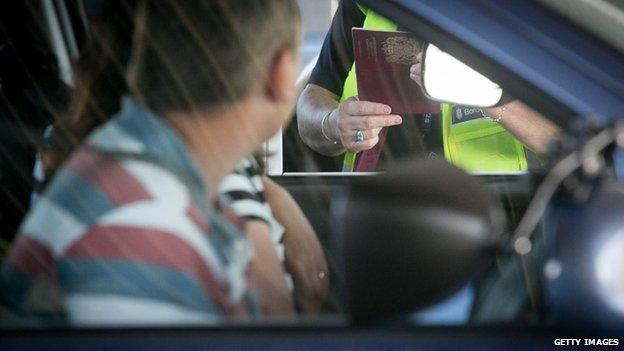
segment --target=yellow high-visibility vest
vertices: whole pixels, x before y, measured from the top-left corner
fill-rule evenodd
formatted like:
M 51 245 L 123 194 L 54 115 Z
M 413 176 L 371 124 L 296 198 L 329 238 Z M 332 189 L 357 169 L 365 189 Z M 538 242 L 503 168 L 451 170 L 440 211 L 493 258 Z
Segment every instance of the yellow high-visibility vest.
M 451 163 L 469 172 L 514 172 L 527 170 L 527 162 L 523 145 L 499 123 L 485 117 L 462 121 L 452 115 L 460 108 L 449 104 L 441 104 L 442 134 L 445 158 Z M 397 31 L 397 25 L 386 18 L 358 4 L 359 9 L 366 15 L 363 28 L 390 31 Z M 344 84 L 340 101 L 341 102 L 358 95 L 355 62 L 349 72 Z M 350 172 L 355 168 L 356 153 L 346 152 L 343 164 L 343 171 Z

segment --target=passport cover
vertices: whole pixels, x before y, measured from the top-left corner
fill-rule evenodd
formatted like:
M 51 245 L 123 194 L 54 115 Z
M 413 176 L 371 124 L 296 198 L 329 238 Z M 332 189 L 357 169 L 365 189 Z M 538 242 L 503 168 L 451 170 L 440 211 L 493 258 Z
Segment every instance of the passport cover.
M 387 104 L 392 108 L 392 113 L 402 115 L 410 114 L 439 113 L 439 103 L 427 99 L 423 94 L 419 85 L 410 78 L 410 68 L 416 61 L 416 57 L 420 51 L 423 43 L 408 32 L 394 31 L 382 31 L 352 28 L 353 45 L 359 100 L 364 101 L 369 101 Z

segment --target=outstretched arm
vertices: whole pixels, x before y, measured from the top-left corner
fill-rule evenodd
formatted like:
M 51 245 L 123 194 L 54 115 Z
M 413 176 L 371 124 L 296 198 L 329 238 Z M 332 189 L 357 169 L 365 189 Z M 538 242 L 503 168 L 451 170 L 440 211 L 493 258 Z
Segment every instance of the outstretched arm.
M 262 177 L 267 200 L 276 219 L 285 229 L 283 242 L 285 250 L 285 265 L 287 270 L 293 277 L 295 302 L 299 309 L 305 313 L 318 313 L 327 295 L 329 287 L 329 274 L 326 259 L 320 243 L 312 226 L 290 194 L 284 189 L 266 177 Z
M 376 145 L 379 140 L 378 135 L 383 127 L 401 124 L 402 120 L 400 116 L 391 114 L 391 108 L 384 104 L 362 101 L 352 98 L 339 103 L 337 96 L 325 88 L 312 84 L 308 84 L 298 101 L 297 110 L 297 121 L 300 135 L 306 144 L 319 153 L 329 156 L 336 156 L 346 151 L 357 152 L 370 149 Z M 355 136 L 358 131 L 363 131 L 364 141 L 357 142 Z
M 295 312 L 294 307 L 293 297 L 288 288 L 284 276 L 284 270 L 282 264 L 278 258 L 273 240 L 268 226 L 265 222 L 257 220 L 248 220 L 245 224 L 245 230 L 247 238 L 252 244 L 254 248 L 254 257 L 250 263 L 249 270 L 249 279 L 252 290 L 255 291 L 260 299 L 260 304 L 263 314 L 275 316 L 293 316 Z
M 553 141 L 562 138 L 562 132 L 560 128 L 540 114 L 518 100 L 515 100 L 503 106 L 486 109 L 485 111 L 487 115 L 496 118 L 500 117 L 499 121 L 508 131 L 519 139 L 523 144 L 534 152 L 539 155 L 544 155 L 548 153 L 549 144 Z
M 484 109 L 484 113 L 496 120 L 527 147 L 539 155 L 544 155 L 548 153 L 549 144 L 553 141 L 562 138 L 562 130 L 549 120 L 517 99 L 500 107 L 496 107 Z M 418 55 L 416 64 L 411 67 L 410 72 L 410 76 L 417 84 L 421 85 L 421 67 L 420 63 L 422 56 Z

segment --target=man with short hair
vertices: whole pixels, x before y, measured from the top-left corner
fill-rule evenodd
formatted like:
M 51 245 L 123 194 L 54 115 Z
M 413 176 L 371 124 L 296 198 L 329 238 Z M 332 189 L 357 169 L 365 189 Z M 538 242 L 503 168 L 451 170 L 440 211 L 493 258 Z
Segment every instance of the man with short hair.
M 218 205 L 215 200 L 221 180 L 289 120 L 295 100 L 294 83 L 297 72 L 300 17 L 295 0 L 191 0 L 180 2 L 142 1 L 138 3 L 128 79 L 129 92 L 116 116 L 94 131 L 58 172 L 24 222 L 17 240 L 2 271 L 4 300 L 9 300 L 18 311 L 37 315 L 65 313 L 72 325 L 216 323 L 227 317 L 239 317 L 257 313 L 258 305 L 248 290 L 246 271 L 253 252 L 238 223 L 229 210 Z

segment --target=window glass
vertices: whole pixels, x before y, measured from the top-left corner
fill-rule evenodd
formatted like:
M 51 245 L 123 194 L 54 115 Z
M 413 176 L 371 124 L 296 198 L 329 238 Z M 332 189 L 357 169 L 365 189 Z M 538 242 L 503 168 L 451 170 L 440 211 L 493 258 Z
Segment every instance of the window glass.
M 427 100 L 415 65 L 427 58 L 420 55 L 426 43 L 381 16 L 365 10 L 352 1 L 297 0 L 302 16 L 303 36 L 297 93 L 311 105 L 300 102 L 294 119 L 262 157 L 244 159 L 208 202 L 199 186 L 188 185 L 197 180 L 196 168 L 175 136 L 182 138 L 182 132 L 152 118 L 141 103 L 117 96 L 96 107 L 92 101 L 74 107 L 67 95 L 77 94 L 59 80 L 58 72 L 48 69 L 26 88 L 0 104 L 2 117 L 18 115 L 29 123 L 28 127 L 7 117 L 12 142 L 16 149 L 0 153 L 3 170 L 19 168 L 13 178 L 2 178 L 5 198 L 1 216 L 16 217 L 0 243 L 0 258 L 4 260 L 0 281 L 0 327 L 80 325 L 112 327 L 160 324 L 158 317 L 167 316 L 165 326 L 215 326 L 231 320 L 210 317 L 215 310 L 236 317 L 257 311 L 258 321 L 347 325 L 347 284 L 344 240 L 345 200 L 353 184 L 413 161 L 425 159 L 445 160 L 472 174 L 504 211 L 509 235 L 522 217 L 532 194 L 530 173 L 547 165 L 549 141 L 563 136 L 556 126 L 529 106 L 502 91 L 502 101 L 486 108 Z M 539 245 L 532 256 L 523 259 L 504 254 L 482 275 L 418 311 L 406 311 L 405 323 L 418 326 L 478 325 L 514 320 L 532 320 L 540 312 L 538 271 L 542 249 Z M 51 161 L 65 170 L 48 146 L 65 152 L 77 146 L 52 127 L 59 118 L 71 120 L 73 108 L 96 109 L 103 121 L 75 121 L 85 138 L 114 116 L 144 115 L 144 124 L 135 125 L 124 119 L 91 141 L 106 149 L 125 146 L 119 156 L 122 161 L 92 174 L 70 162 L 65 173 L 47 174 L 44 166 Z M 140 206 L 123 213 L 131 225 L 149 219 L 160 227 L 138 229 L 106 212 L 127 201 L 148 202 L 156 197 L 167 211 L 155 214 Z M 116 74 L 102 84 L 100 92 L 126 85 L 134 67 L 128 53 L 124 69 L 121 56 L 103 66 Z M 138 50 L 123 27 L 109 35 L 126 35 L 124 44 L 103 50 Z M 33 275 L 47 277 L 36 284 L 40 295 L 23 293 Z M 262 166 L 273 167 L 276 159 L 283 173 L 274 177 L 262 177 Z M 417 194 L 401 188 L 393 205 L 411 201 Z M 37 205 L 45 209 L 19 230 L 19 224 Z M 183 231 L 174 238 L 168 230 L 178 225 L 176 214 L 183 213 Z M 72 196 L 48 189 L 51 181 L 71 189 Z M 95 210 L 84 211 L 70 204 L 91 201 Z M 35 105 L 30 99 L 40 86 L 47 90 Z M 47 47 L 46 62 L 53 68 L 55 53 Z M 103 218 L 94 229 L 84 224 L 101 214 Z M 401 214 L 411 219 L 399 206 L 385 221 Z M 83 233 L 89 233 L 91 239 L 73 247 Z M 41 309 L 33 316 L 21 311 L 34 306 Z M 207 264 L 223 268 L 213 275 L 206 269 Z M 133 133 L 146 139 L 139 143 L 126 136 Z M 136 153 L 149 149 L 159 151 L 136 158 Z M 65 291 L 49 281 L 62 278 Z M 16 294 L 28 297 L 17 304 L 11 297 Z M 158 142 L 168 139 L 176 147 L 168 148 Z M 98 9 L 86 9 L 86 16 L 97 16 Z M 24 239 L 23 231 L 37 236 L 37 240 Z M 144 191 L 124 187 L 141 183 Z M 190 189 L 182 195 L 175 192 L 183 185 Z M 308 91 L 306 82 L 324 90 Z M 257 268 L 268 261 L 273 271 Z M 133 179 L 121 185 L 109 179 Z M 345 144 L 359 151 L 345 154 Z M 95 260 L 87 260 L 94 251 L 101 255 Z M 107 278 L 112 270 L 118 279 L 113 282 Z M 39 116 L 44 120 L 34 121 L 23 116 Z M 72 14 L 84 12 L 83 8 L 69 9 Z M 8 40 L 1 36 L 0 53 Z M 25 55 L 35 55 L 38 50 L 27 50 Z M 98 37 L 83 34 L 85 41 Z M 4 91 L 13 88 L 2 81 Z M 367 27 L 353 33 L 352 27 Z M 166 207 L 184 202 L 184 207 Z M 200 251 L 192 248 L 206 243 Z M 228 303 L 233 296 L 239 304 Z M 13 238 L 19 232 L 23 240 Z M 355 60 L 359 71 L 352 68 Z
M 551 139 L 558 136 L 558 129 L 543 116 L 499 89 L 503 95 L 495 98 L 501 103 L 485 108 L 478 108 L 466 102 L 442 105 L 428 98 L 415 80 L 416 58 L 427 43 L 416 36 L 402 31 L 395 24 L 374 13 L 367 15 L 354 1 L 345 1 L 340 6 L 321 47 L 318 32 L 306 33 L 306 39 L 318 45 L 304 45 L 304 52 L 309 49 L 320 55 L 312 71 L 305 70 L 302 77 L 314 90 L 305 90 L 301 97 L 295 122 L 283 134 L 283 172 L 337 172 L 348 170 L 362 172 L 381 171 L 412 158 L 444 158 L 472 173 L 515 173 L 538 167 L 543 163 Z M 355 111 L 363 104 L 350 102 L 338 103 L 350 97 L 365 101 L 381 103 L 391 111 L 385 117 L 378 111 Z M 459 70 L 442 77 L 448 80 L 436 86 L 443 91 L 458 87 Z M 463 91 L 469 93 L 478 90 L 477 80 L 473 80 Z M 326 101 L 318 96 L 331 96 Z M 362 142 L 358 145 L 358 137 L 362 137 Z M 369 123 L 370 128 L 365 128 L 364 123 Z M 352 27 L 361 29 L 352 32 Z M 369 108 L 384 108 L 377 105 Z
M 348 188 L 349 184 L 360 176 L 369 176 L 371 172 L 383 172 L 419 159 L 445 160 L 472 174 L 503 207 L 508 226 L 507 235 L 511 234 L 522 217 L 533 193 L 530 174 L 548 167 L 548 149 L 565 135 L 555 124 L 523 102 L 506 93 L 504 88 L 492 106 L 476 107 L 484 100 L 474 100 L 473 106 L 469 103 L 471 96 L 466 96 L 462 103 L 441 103 L 426 99 L 427 93 L 421 88 L 420 67 L 413 69 L 417 59 L 424 60 L 419 54 L 427 43 L 376 14 L 364 13 L 350 1 L 343 1 L 337 12 L 315 68 L 311 73 L 309 83 L 325 89 L 318 94 L 327 94 L 335 99 L 335 106 L 350 93 L 358 95 L 359 101 L 374 101 L 394 106 L 391 113 L 401 116 L 401 123 L 381 131 L 372 127 L 381 140 L 372 148 L 358 152 L 353 173 L 344 173 L 345 164 L 354 162 L 345 157 L 344 148 L 328 148 L 306 139 L 301 120 L 292 124 L 284 134 L 284 177 L 274 178 L 291 189 L 316 227 L 331 260 L 342 260 L 340 241 L 331 230 L 332 223 L 328 217 L 332 197 Z M 515 256 L 502 255 L 483 279 L 470 285 L 441 305 L 413 315 L 413 322 L 439 324 L 490 323 L 495 321 L 530 318 L 539 312 L 539 269 L 544 249 L 537 244 L 532 256 L 525 257 L 524 261 Z M 296 118 L 316 122 L 317 132 L 309 133 L 322 144 L 350 142 L 346 137 L 339 140 L 331 131 L 330 118 L 318 113 L 314 118 L 302 114 L 313 112 L 299 108 Z M 464 76 L 472 77 L 466 95 L 474 94 L 478 87 L 488 88 L 476 81 L 480 74 L 474 71 Z M 446 77 L 449 88 L 456 88 L 453 81 L 462 72 L 456 71 L 455 77 Z M 353 32 L 349 26 L 354 24 L 367 30 Z M 538 227 L 534 236 L 543 239 L 542 227 Z M 357 138 L 357 128 L 353 128 L 350 138 Z M 515 306 L 504 310 L 499 306 Z M 358 70 L 352 68 L 354 60 Z M 349 76 L 357 76 L 357 82 Z M 503 291 L 515 291 L 509 295 Z

